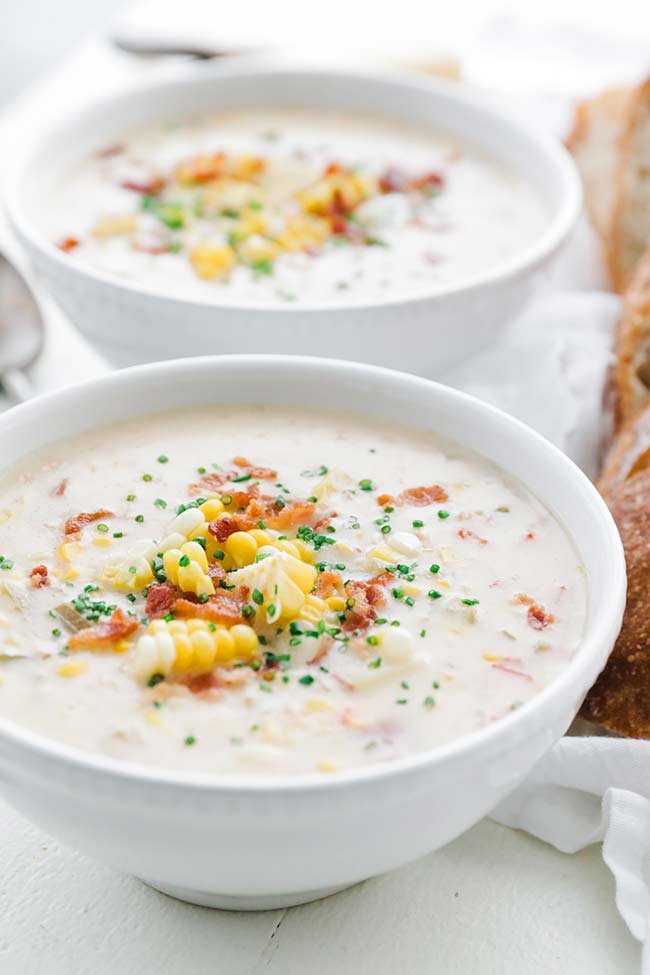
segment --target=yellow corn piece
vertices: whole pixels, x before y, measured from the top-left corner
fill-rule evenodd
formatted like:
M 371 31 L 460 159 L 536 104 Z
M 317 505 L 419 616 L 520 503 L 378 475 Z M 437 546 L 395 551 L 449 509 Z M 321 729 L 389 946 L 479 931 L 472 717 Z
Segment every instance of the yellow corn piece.
M 191 249 L 189 256 L 190 261 L 195 272 L 198 277 L 205 280 L 222 279 L 227 279 L 236 262 L 235 251 L 228 245 L 217 245 L 206 242 L 202 242 Z
M 150 540 L 145 539 L 136 543 L 130 548 L 129 552 L 118 561 L 111 561 L 105 565 L 101 579 L 119 591 L 130 592 L 139 590 L 152 583 L 154 578 L 151 561 L 156 554 L 157 548 L 156 544 Z
M 62 581 L 71 581 L 79 576 L 79 571 L 71 565 L 70 567 L 65 570 L 61 577 Z
M 251 532 L 239 531 L 229 536 L 223 544 L 223 549 L 230 557 L 235 568 L 241 568 L 254 562 L 259 548 L 258 543 L 256 539 Z
M 57 670 L 58 675 L 66 678 L 78 676 L 88 670 L 88 664 L 86 660 L 69 660 L 60 665 Z
M 190 541 L 185 543 L 178 549 L 172 548 L 163 553 L 163 562 L 164 570 L 168 580 L 186 592 L 191 592 L 198 596 L 205 595 L 211 595 L 215 592 L 213 583 L 208 573 L 208 563 L 206 553 L 198 542 Z
M 166 676 L 171 673 L 198 672 L 208 672 L 218 666 L 226 665 L 236 661 L 249 661 L 257 656 L 259 643 L 256 632 L 246 624 L 237 624 L 228 629 L 222 625 L 210 623 L 201 619 L 171 621 L 157 620 L 149 624 L 146 634 L 140 637 L 134 651 L 134 668 L 137 676 L 144 681 L 148 680 L 155 674 Z
M 336 766 L 331 762 L 327 760 L 322 760 L 318 762 L 317 767 L 319 771 L 326 772 L 332 772 L 336 771 Z
M 326 602 L 318 597 L 310 593 L 306 597 L 299 614 L 299 618 L 315 624 L 322 619 L 328 607 Z
M 284 552 L 278 551 L 275 555 L 269 554 L 264 559 L 252 563 L 232 573 L 229 579 L 237 585 L 247 585 L 251 591 L 256 589 L 262 593 L 263 601 L 259 608 L 265 612 L 267 622 L 273 623 L 281 619 L 288 620 L 296 618 L 300 612 L 316 580 L 316 570 L 310 565 L 299 560 Z
M 71 562 L 77 554 L 78 555 L 81 551 L 81 546 L 76 543 L 71 542 L 65 543 L 60 546 L 57 551 L 61 559 L 66 562 Z
M 210 498 L 201 505 L 198 510 L 202 513 L 204 520 L 208 523 L 216 519 L 224 510 L 224 506 L 220 499 L 216 498 Z
M 327 598 L 326 602 L 329 609 L 335 612 L 343 612 L 346 608 L 346 602 L 345 598 L 337 596 L 332 596 Z
M 230 161 L 229 170 L 232 177 L 238 180 L 248 180 L 264 171 L 266 164 L 264 158 L 253 156 L 244 156 L 235 158 Z
M 135 214 L 127 214 L 129 215 L 108 216 L 100 219 L 95 225 L 92 230 L 92 235 L 97 238 L 104 238 L 129 234 L 136 230 L 136 218 Z
M 93 544 L 99 547 L 110 547 L 112 544 L 112 539 L 104 535 L 97 535 L 93 537 Z

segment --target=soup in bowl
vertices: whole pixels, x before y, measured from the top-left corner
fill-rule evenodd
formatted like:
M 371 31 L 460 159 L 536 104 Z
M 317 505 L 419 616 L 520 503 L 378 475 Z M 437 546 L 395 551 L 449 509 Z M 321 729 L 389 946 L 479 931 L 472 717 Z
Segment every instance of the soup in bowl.
M 116 364 L 179 355 L 248 351 L 331 354 L 433 375 L 487 344 L 525 298 L 572 228 L 581 205 L 578 179 L 563 149 L 479 95 L 452 84 L 413 77 L 277 69 L 242 63 L 199 68 L 111 99 L 41 137 L 20 161 L 8 195 L 10 217 L 38 272 L 75 324 Z M 395 321 L 408 330 L 408 341 L 396 342 Z
M 167 891 L 200 903 L 248 908 L 300 902 L 404 862 L 451 839 L 495 805 L 566 728 L 613 644 L 624 602 L 624 564 L 616 530 L 597 492 L 566 458 L 515 420 L 449 389 L 397 373 L 332 361 L 236 357 L 162 364 L 131 370 L 29 404 L 0 419 L 6 465 L 0 486 L 0 777 L 10 800 L 56 834 Z M 410 826 L 386 849 L 385 828 L 396 818 Z

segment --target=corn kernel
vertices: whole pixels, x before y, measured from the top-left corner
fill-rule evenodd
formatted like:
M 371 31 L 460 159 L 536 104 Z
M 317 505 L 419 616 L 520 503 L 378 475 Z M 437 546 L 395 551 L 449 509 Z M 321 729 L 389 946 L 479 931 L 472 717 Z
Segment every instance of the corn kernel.
M 127 639 L 119 639 L 113 646 L 113 652 L 118 654 L 126 652 L 130 650 L 131 646 L 131 642 Z
M 93 539 L 94 544 L 99 547 L 110 547 L 112 544 L 112 539 L 104 535 L 96 535 Z
M 305 702 L 304 709 L 305 713 L 316 713 L 331 710 L 332 706 L 329 702 L 321 698 L 311 698 Z
M 58 675 L 66 678 L 79 676 L 80 675 L 88 670 L 88 664 L 85 660 L 69 660 L 60 665 L 57 670 Z
M 224 545 L 224 550 L 231 558 L 236 568 L 241 568 L 254 562 L 258 549 L 258 544 L 251 532 L 236 532 L 229 536 Z
M 127 214 L 129 215 L 108 216 L 100 219 L 95 225 L 92 230 L 92 235 L 97 238 L 103 238 L 124 235 L 132 233 L 136 228 L 136 218 L 135 214 Z
M 205 242 L 194 246 L 189 255 L 191 263 L 198 277 L 205 280 L 220 279 L 226 279 L 229 275 L 236 262 L 235 254 L 232 248 L 227 245 L 218 246 Z
M 61 577 L 64 582 L 73 580 L 79 576 L 79 571 L 71 565 L 63 574 Z
M 327 598 L 326 602 L 329 609 L 335 612 L 343 612 L 346 608 L 346 600 L 342 597 L 336 596 L 332 596 Z
M 203 514 L 205 521 L 209 522 L 215 520 L 224 510 L 224 504 L 217 498 L 210 498 L 201 505 L 198 510 Z
M 58 547 L 58 554 L 63 561 L 70 562 L 81 552 L 81 546 L 75 543 L 65 543 Z
M 320 760 L 317 767 L 319 771 L 326 772 L 332 772 L 336 771 L 336 766 L 331 762 L 327 760 Z

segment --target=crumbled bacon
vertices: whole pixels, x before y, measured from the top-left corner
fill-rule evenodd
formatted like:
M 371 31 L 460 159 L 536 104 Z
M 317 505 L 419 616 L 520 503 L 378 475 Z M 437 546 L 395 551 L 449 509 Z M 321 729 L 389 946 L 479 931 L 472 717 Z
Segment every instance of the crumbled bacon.
M 208 524 L 208 530 L 219 542 L 223 542 L 232 534 L 238 531 L 244 530 L 241 525 L 241 519 L 237 516 L 226 515 Z
M 145 607 L 145 615 L 151 619 L 158 618 L 169 613 L 179 595 L 179 589 L 170 583 L 164 583 L 160 584 L 155 584 L 150 587 L 148 592 Z
M 343 580 L 339 572 L 325 570 L 319 576 L 314 591 L 316 596 L 322 599 L 326 599 L 333 596 L 342 596 L 344 592 L 343 584 Z
M 59 483 L 51 492 L 53 496 L 60 497 L 64 495 L 68 485 L 68 479 L 64 477 Z
M 270 468 L 256 465 L 252 463 L 244 457 L 238 456 L 233 459 L 233 463 L 237 466 L 247 469 L 247 472 L 250 473 L 253 478 L 275 480 L 277 477 L 277 472 Z
M 202 494 L 205 490 L 212 491 L 217 491 L 232 479 L 235 475 L 230 472 L 212 472 L 202 476 L 199 482 L 194 483 L 189 486 L 189 493 L 195 496 Z
M 333 638 L 329 635 L 321 636 L 319 646 L 316 652 L 307 662 L 310 666 L 319 663 L 329 652 L 334 642 Z
M 529 674 L 511 667 L 509 667 L 499 663 L 491 663 L 492 668 L 509 674 L 524 678 L 530 681 L 534 680 L 530 674 Z
M 363 633 L 377 617 L 377 608 L 382 606 L 386 601 L 386 593 L 382 582 L 385 574 L 369 581 L 351 580 L 345 588 L 346 595 L 354 599 L 354 605 L 348 609 L 343 627 L 345 631 L 358 630 Z
M 332 511 L 322 517 L 314 523 L 313 527 L 315 531 L 321 531 L 325 528 L 329 526 L 333 518 L 337 517 L 337 511 Z
M 443 502 L 448 500 L 448 494 L 440 485 L 432 485 L 427 487 L 423 486 L 406 489 L 399 494 L 397 498 L 397 504 L 401 505 L 418 506 L 426 506 L 438 502 Z
M 379 186 L 382 193 L 401 192 L 407 187 L 408 179 L 403 171 L 396 167 L 388 167 L 379 177 Z
M 43 563 L 34 567 L 29 574 L 30 583 L 33 588 L 42 588 L 50 585 L 50 580 L 48 574 L 48 569 Z
M 274 506 L 274 498 L 269 511 L 264 518 L 268 527 L 277 530 L 282 530 L 297 525 L 306 524 L 310 522 L 315 512 L 315 504 L 311 502 L 303 502 L 299 501 L 287 502 L 284 508 L 278 511 Z
M 174 615 L 183 618 L 201 618 L 217 623 L 242 622 L 242 607 L 248 597 L 248 589 L 244 586 L 234 592 L 218 591 L 204 603 L 195 603 L 186 598 L 175 599 L 174 608 Z
M 208 574 L 211 579 L 215 582 L 225 577 L 226 573 L 224 567 L 218 562 L 214 562 L 216 563 L 211 563 L 208 567 Z
M 444 488 L 439 485 L 432 485 L 427 487 L 423 486 L 410 488 L 403 490 L 396 498 L 391 495 L 386 493 L 378 495 L 377 502 L 380 506 L 384 506 L 388 504 L 393 504 L 399 506 L 412 506 L 417 507 L 426 506 L 434 503 L 448 501 L 448 495 Z
M 126 180 L 121 183 L 122 188 L 138 193 L 148 195 L 155 195 L 161 192 L 165 185 L 165 179 L 159 175 L 146 180 Z
M 554 616 L 546 611 L 542 604 L 534 603 L 528 607 L 528 624 L 534 629 L 539 630 L 543 630 L 554 622 Z
M 101 649 L 106 645 L 128 637 L 138 629 L 139 625 L 138 620 L 128 616 L 118 607 L 113 613 L 109 621 L 99 623 L 95 626 L 86 628 L 72 635 L 68 641 L 68 647 L 75 648 Z
M 479 542 L 482 545 L 487 544 L 487 539 L 483 538 L 472 531 L 468 529 L 462 528 L 458 530 L 458 536 L 462 539 L 472 538 Z
M 78 535 L 84 527 L 103 518 L 108 518 L 113 517 L 113 513 L 106 509 L 100 509 L 94 512 L 82 512 L 75 516 L 68 518 L 64 527 L 64 532 L 66 536 Z
M 419 191 L 429 189 L 434 189 L 441 188 L 444 184 L 444 177 L 439 171 L 431 171 L 408 181 L 408 189 Z
M 70 252 L 79 246 L 80 242 L 78 238 L 71 236 L 64 238 L 57 243 L 57 248 L 66 253 Z
M 133 249 L 139 252 L 156 256 L 169 252 L 169 248 L 168 244 L 161 242 L 147 242 L 137 238 L 132 241 Z

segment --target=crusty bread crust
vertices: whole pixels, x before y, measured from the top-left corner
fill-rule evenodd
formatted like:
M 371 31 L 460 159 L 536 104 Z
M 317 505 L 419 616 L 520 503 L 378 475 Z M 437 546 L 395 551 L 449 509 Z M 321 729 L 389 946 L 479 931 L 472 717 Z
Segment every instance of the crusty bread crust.
M 612 414 L 613 430 L 615 434 L 650 401 L 650 246 L 643 255 L 624 297 L 623 307 L 617 323 L 615 337 L 615 358 L 609 374 L 606 398 L 607 405 Z
M 620 532 L 625 551 L 628 576 L 627 603 L 621 632 L 606 666 L 585 700 L 580 713 L 582 717 L 619 734 L 635 738 L 650 738 L 650 602 L 647 597 L 650 574 L 650 470 L 643 462 L 639 468 L 630 463 L 630 452 L 615 445 L 614 452 L 620 451 L 621 464 L 620 477 L 615 477 L 615 456 L 608 475 L 609 480 L 601 485 L 606 492 L 606 499 Z M 650 430 L 650 415 L 648 409 L 636 419 L 646 433 Z M 630 474 L 624 476 L 626 468 Z
M 630 281 L 638 263 L 650 241 L 650 79 L 634 90 L 624 113 L 625 121 L 618 143 L 617 162 L 610 224 L 604 235 L 606 258 L 613 285 L 616 291 L 623 292 Z
M 609 232 L 612 217 L 620 141 L 625 128 L 628 109 L 634 90 L 627 88 L 608 91 L 578 104 L 575 114 L 573 130 L 566 141 L 566 146 L 573 156 L 582 179 L 587 212 L 598 233 L 604 238 Z

